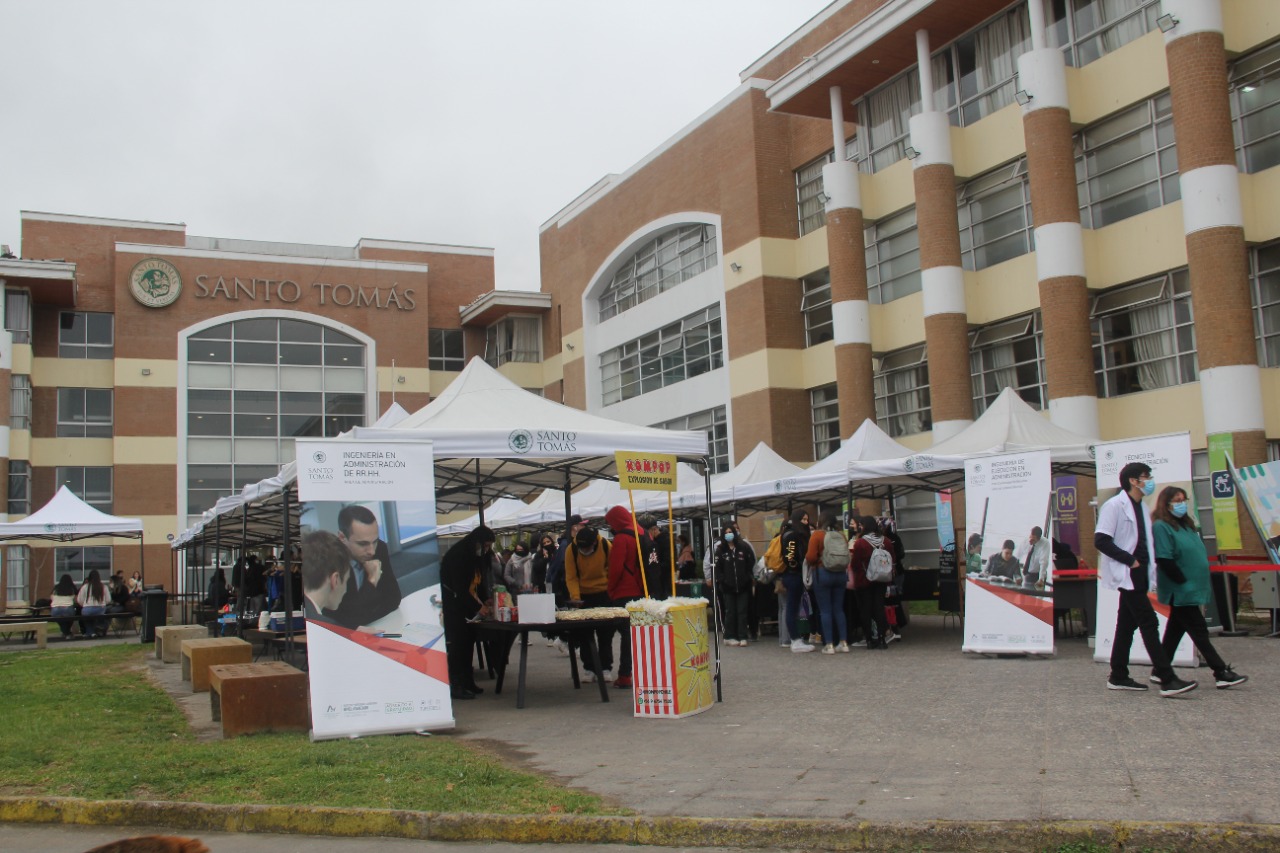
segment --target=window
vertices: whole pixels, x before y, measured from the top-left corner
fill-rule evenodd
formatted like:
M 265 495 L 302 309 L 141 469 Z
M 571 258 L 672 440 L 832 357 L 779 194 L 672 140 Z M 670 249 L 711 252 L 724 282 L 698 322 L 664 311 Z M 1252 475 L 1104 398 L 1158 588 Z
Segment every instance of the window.
M 661 329 L 601 354 L 602 397 L 605 406 L 682 381 L 723 366 L 723 342 L 719 305 L 715 304 Z
M 839 410 L 836 383 L 810 389 L 811 418 L 813 429 L 813 451 L 815 460 L 822 460 L 840 447 L 841 441 L 839 418 Z
M 112 314 L 100 313 L 63 311 L 59 316 L 59 358 L 111 359 L 114 357 L 114 318 Z
M 1259 366 L 1266 367 L 1280 366 L 1280 241 L 1250 249 L 1250 278 Z
M 802 299 L 801 308 L 805 322 L 806 346 L 813 346 L 833 339 L 831 283 L 829 268 L 802 279 Z
M 31 600 L 29 586 L 30 548 L 26 545 L 8 545 L 5 551 L 6 573 L 6 597 L 7 601 Z
M 112 513 L 113 497 L 113 469 L 109 467 L 56 467 L 56 489 L 65 485 L 75 495 L 93 507 L 108 514 Z
M 429 332 L 429 369 L 443 371 L 461 371 L 465 366 L 464 343 L 464 334 L 462 329 L 443 329 L 431 328 Z
M 8 464 L 9 475 L 7 512 L 9 516 L 22 517 L 31 514 L 30 499 L 31 467 L 29 462 L 25 460 L 10 460 Z
M 113 421 L 113 389 L 79 388 L 58 388 L 57 393 L 57 416 L 56 437 L 111 437 Z
M 709 466 L 712 474 L 717 474 L 729 470 L 729 458 L 726 407 L 722 406 L 653 425 L 654 427 L 671 430 L 701 430 L 707 432 L 709 443 Z
M 1081 132 L 1079 142 L 1081 152 L 1076 161 L 1082 224 L 1087 228 L 1098 228 L 1178 200 L 1180 191 L 1170 95 L 1166 93 L 1125 111 Z
M 1184 268 L 1148 280 L 1108 290 L 1094 297 L 1091 315 L 1095 371 L 1098 397 L 1111 397 L 1196 381 L 1198 373 L 1188 271 Z
M 918 71 L 912 69 L 869 94 L 859 102 L 858 125 L 867 129 L 868 159 L 873 172 L 883 169 L 904 158 L 909 134 L 909 117 L 920 109 L 919 82 Z
M 834 162 L 834 151 L 829 151 L 821 157 L 795 171 L 799 224 L 799 234 L 803 236 L 825 226 L 825 210 L 823 168 L 826 164 Z M 861 162 L 861 154 L 856 135 L 846 142 L 844 159 L 848 161 Z
M 956 41 L 941 53 L 947 54 L 958 78 L 958 92 L 948 98 L 953 103 L 958 101 L 960 125 L 968 125 L 1014 102 L 1016 58 L 1030 49 L 1030 22 L 1025 4 L 1019 4 L 1014 8 L 1001 14 L 983 26 Z M 939 66 L 934 56 L 934 75 L 937 82 L 943 81 L 938 75 Z
M 5 289 L 5 329 L 12 333 L 12 340 L 14 344 L 29 344 L 32 319 L 30 295 L 28 291 L 16 289 Z
M 185 442 L 187 451 L 186 490 L 189 516 L 196 516 L 213 506 L 218 498 L 240 491 L 244 486 L 275 475 L 282 464 L 293 460 L 296 437 L 332 437 L 366 422 L 368 371 L 365 344 L 341 331 L 309 321 L 289 318 L 253 318 L 230 321 L 189 335 L 186 340 L 187 370 Z
M 622 262 L 611 282 L 598 299 L 600 321 L 606 320 L 716 266 L 718 262 L 715 226 L 703 224 L 681 225 L 665 231 L 646 243 L 635 253 Z
M 865 237 L 869 301 L 880 305 L 921 290 L 921 280 L 918 232 L 916 222 L 916 211 L 914 207 L 895 215 L 883 219 L 865 229 Z
M 924 345 L 915 345 L 888 354 L 882 357 L 874 379 L 876 414 L 878 425 L 891 436 L 902 436 L 926 431 L 932 428 L 926 349 Z
M 31 405 L 32 393 L 30 376 L 23 374 L 11 374 L 11 401 L 10 428 L 14 430 L 30 430 Z
M 508 362 L 535 363 L 541 361 L 541 322 L 539 317 L 512 316 L 503 319 L 486 329 L 486 362 L 495 367 Z
M 1160 14 L 1158 0 L 1052 0 L 1050 34 L 1052 43 L 1062 45 L 1068 64 L 1081 67 L 1156 29 L 1156 19 Z
M 1025 156 L 1011 165 L 1002 167 L 968 182 L 959 191 L 958 216 L 963 267 L 969 270 L 979 270 L 1027 253 L 1031 248 L 1032 219 Z
M 1047 397 L 1044 381 L 1043 338 L 1040 312 L 989 325 L 977 330 L 971 336 L 970 351 L 972 386 L 976 415 L 984 412 L 1004 388 L 1012 387 L 1024 401 L 1035 408 L 1045 409 Z
M 80 586 L 86 580 L 90 571 L 97 570 L 100 578 L 105 585 L 112 575 L 112 548 L 108 546 L 97 546 L 95 547 L 60 547 L 55 549 L 54 578 L 60 578 L 64 573 L 71 575 L 73 582 Z
M 1247 173 L 1254 173 L 1280 164 L 1280 44 L 1276 44 L 1236 61 L 1231 70 L 1231 105 L 1239 169 Z

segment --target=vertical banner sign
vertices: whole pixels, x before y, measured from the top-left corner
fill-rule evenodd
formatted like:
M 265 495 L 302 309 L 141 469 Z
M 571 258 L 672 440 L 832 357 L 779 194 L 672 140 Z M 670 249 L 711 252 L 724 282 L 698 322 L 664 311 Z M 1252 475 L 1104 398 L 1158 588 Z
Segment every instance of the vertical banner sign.
M 935 493 L 935 509 L 937 529 L 940 547 L 943 551 L 954 550 L 955 542 L 955 535 L 952 508 L 952 498 L 950 490 Z
M 1242 546 L 1239 516 L 1237 510 L 1235 483 L 1228 469 L 1228 457 L 1234 456 L 1233 437 L 1230 433 L 1208 435 L 1208 456 L 1213 514 L 1218 551 L 1240 550 Z
M 981 572 L 965 577 L 964 652 L 1051 654 L 1053 650 L 1053 611 L 1050 543 L 1044 528 L 1049 511 L 1051 492 L 1050 454 L 1047 450 L 979 457 L 965 461 L 965 479 L 967 516 L 966 541 L 980 548 Z
M 1078 488 L 1076 475 L 1061 475 L 1054 477 L 1054 505 L 1057 524 L 1054 539 L 1064 541 L 1077 556 L 1081 553 L 1079 525 Z
M 1177 486 L 1187 494 L 1190 505 L 1188 516 L 1197 517 L 1192 482 L 1191 449 L 1189 432 L 1130 440 L 1097 443 L 1094 448 L 1097 485 L 1097 499 L 1099 507 L 1120 491 L 1119 473 L 1129 462 L 1142 462 L 1150 467 L 1156 484 L 1156 494 L 1143 500 L 1149 510 L 1154 507 L 1156 498 L 1165 486 Z M 1119 597 L 1116 591 L 1105 588 L 1100 578 L 1097 587 L 1095 662 L 1109 662 L 1115 634 Z M 1197 666 L 1193 642 L 1187 635 L 1175 651 L 1173 664 L 1182 667 Z M 1149 666 L 1150 661 L 1140 637 L 1135 633 L 1130 655 L 1130 663 Z M 1157 594 L 1153 591 L 1150 596 L 1163 635 L 1169 613 L 1169 606 L 1158 603 Z
M 439 595 L 439 556 L 437 547 L 432 446 L 430 441 L 362 441 L 335 439 L 296 442 L 299 499 L 301 503 L 304 607 L 306 612 L 313 740 L 453 728 Z
M 1231 472 L 1240 492 L 1241 497 L 1267 550 L 1268 557 L 1272 563 L 1280 564 L 1280 462 L 1269 462 L 1264 464 L 1235 469 Z

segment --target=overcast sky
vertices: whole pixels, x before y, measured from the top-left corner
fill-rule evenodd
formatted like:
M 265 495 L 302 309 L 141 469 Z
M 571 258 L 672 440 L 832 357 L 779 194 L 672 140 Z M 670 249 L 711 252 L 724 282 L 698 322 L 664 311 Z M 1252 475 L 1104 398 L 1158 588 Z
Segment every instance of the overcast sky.
M 739 73 L 827 4 L 828 0 L 446 0 L 320 2 L 176 2 L 0 0 L 4 41 L 0 56 L 0 241 L 19 249 L 20 209 L 186 223 L 188 234 L 350 246 L 363 237 L 494 247 L 498 288 L 537 288 L 539 225 L 607 173 L 625 170 L 736 87 Z

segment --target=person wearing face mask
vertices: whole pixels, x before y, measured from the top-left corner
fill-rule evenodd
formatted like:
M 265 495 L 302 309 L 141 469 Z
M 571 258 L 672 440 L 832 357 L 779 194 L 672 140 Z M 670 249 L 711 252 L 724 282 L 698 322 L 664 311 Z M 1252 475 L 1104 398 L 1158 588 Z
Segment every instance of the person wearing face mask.
M 482 525 L 477 527 L 449 549 L 442 560 L 440 574 L 442 611 L 451 695 L 456 700 L 470 700 L 483 691 L 475 684 L 472 658 L 477 636 L 473 621 L 489 616 L 487 578 L 493 563 L 492 548 L 496 538 L 492 530 Z
M 1110 661 L 1109 689 L 1124 691 L 1145 691 L 1147 686 L 1133 680 L 1129 675 L 1128 665 L 1134 632 L 1139 631 L 1156 675 L 1161 685 L 1161 695 L 1167 697 L 1183 694 L 1197 688 L 1197 682 L 1181 680 L 1175 673 L 1160 641 L 1158 621 L 1147 592 L 1156 585 L 1156 562 L 1151 517 L 1141 498 L 1154 494 L 1155 484 L 1150 466 L 1139 462 L 1130 462 L 1122 468 L 1119 478 L 1121 491 L 1103 504 L 1099 511 L 1094 542 L 1099 554 L 1099 580 L 1106 588 L 1116 590 L 1119 595 L 1117 622 Z
M 591 526 L 583 526 L 575 535 L 565 554 L 564 567 L 565 580 L 571 602 L 580 602 L 585 607 L 606 607 L 613 604 L 609 593 L 609 557 L 612 543 L 605 539 Z M 607 681 L 612 678 L 614 628 L 603 627 L 595 630 L 602 677 Z M 592 663 L 587 657 L 587 646 L 575 638 L 571 643 L 570 654 L 575 647 L 586 681 L 595 681 Z
M 514 594 L 533 592 L 533 555 L 529 552 L 527 544 L 523 541 L 517 541 L 513 549 L 511 557 L 503 567 L 503 579 L 508 591 Z
M 1216 688 L 1225 689 L 1244 683 L 1248 678 L 1234 672 L 1211 644 L 1202 608 L 1211 601 L 1209 560 L 1202 538 L 1189 514 L 1187 495 L 1183 489 L 1169 485 L 1161 491 L 1156 503 L 1153 528 L 1158 579 L 1158 595 L 1160 602 L 1171 607 L 1162 642 L 1164 652 L 1171 661 L 1184 635 L 1190 635 L 1194 645 L 1214 674 Z
M 724 614 L 724 634 L 726 646 L 748 646 L 749 627 L 748 622 L 748 603 L 754 587 L 752 571 L 756 558 L 753 549 L 740 535 L 735 524 L 729 523 L 723 527 L 720 539 L 716 542 L 713 557 L 716 588 L 721 598 Z

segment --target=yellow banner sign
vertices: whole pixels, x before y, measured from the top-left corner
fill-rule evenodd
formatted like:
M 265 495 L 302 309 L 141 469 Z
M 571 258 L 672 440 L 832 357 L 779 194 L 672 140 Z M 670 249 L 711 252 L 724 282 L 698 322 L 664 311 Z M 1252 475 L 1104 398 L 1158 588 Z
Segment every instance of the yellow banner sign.
M 627 490 L 676 491 L 676 459 L 675 455 L 616 451 L 615 456 L 620 488 Z

